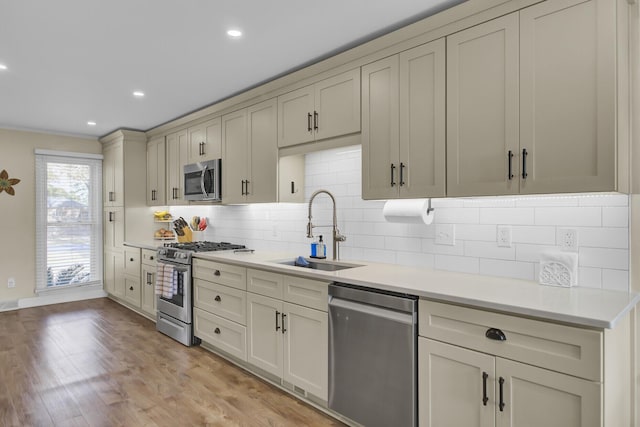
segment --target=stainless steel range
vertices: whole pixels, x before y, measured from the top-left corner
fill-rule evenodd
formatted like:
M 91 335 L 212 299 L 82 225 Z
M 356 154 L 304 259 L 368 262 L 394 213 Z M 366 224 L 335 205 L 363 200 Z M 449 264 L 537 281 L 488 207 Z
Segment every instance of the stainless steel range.
M 230 250 L 241 250 L 246 246 L 222 242 L 205 242 L 175 243 L 169 243 L 157 249 L 158 269 L 156 277 L 157 317 L 156 327 L 158 331 L 167 335 L 187 346 L 199 344 L 199 340 L 193 336 L 192 315 L 193 311 L 192 288 L 192 256 L 194 252 Z

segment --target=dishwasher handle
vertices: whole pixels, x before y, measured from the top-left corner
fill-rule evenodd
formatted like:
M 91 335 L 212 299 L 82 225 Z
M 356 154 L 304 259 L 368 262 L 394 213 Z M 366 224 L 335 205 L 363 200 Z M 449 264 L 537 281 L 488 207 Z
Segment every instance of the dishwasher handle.
M 330 297 L 329 302 L 329 309 L 331 312 L 335 308 L 361 313 L 393 321 L 399 323 L 407 324 L 411 325 L 415 323 L 415 316 L 411 313 L 405 313 L 377 306 L 366 304 L 356 302 L 335 297 Z

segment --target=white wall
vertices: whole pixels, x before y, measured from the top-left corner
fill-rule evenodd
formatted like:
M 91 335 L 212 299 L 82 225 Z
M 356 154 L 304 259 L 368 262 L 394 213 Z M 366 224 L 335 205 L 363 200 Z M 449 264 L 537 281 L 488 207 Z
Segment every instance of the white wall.
M 341 247 L 341 260 L 361 260 L 426 267 L 445 270 L 537 280 L 539 255 L 544 251 L 557 249 L 559 228 L 571 227 L 578 230 L 579 256 L 579 286 L 621 290 L 629 290 L 629 197 L 625 195 L 571 195 L 520 197 L 488 197 L 472 199 L 434 199 L 435 219 L 432 225 L 393 224 L 385 222 L 382 213 L 383 201 L 362 201 L 361 196 L 361 149 L 355 146 L 306 155 L 306 201 L 316 189 L 325 188 L 337 197 L 339 230 L 348 237 Z M 306 238 L 307 204 L 256 204 L 241 206 L 205 206 L 173 207 L 171 212 L 188 220 L 194 215 L 207 216 L 212 225 L 204 235 L 204 239 L 240 243 L 256 249 L 283 250 L 308 256 L 310 240 Z M 314 200 L 313 223 L 319 225 L 331 225 L 331 206 L 326 195 L 320 195 Z M 456 246 L 434 244 L 435 229 L 440 224 L 455 224 Z M 498 247 L 496 242 L 497 224 L 512 226 L 512 246 L 508 248 Z M 331 257 L 331 229 L 314 229 L 316 235 L 323 234 Z

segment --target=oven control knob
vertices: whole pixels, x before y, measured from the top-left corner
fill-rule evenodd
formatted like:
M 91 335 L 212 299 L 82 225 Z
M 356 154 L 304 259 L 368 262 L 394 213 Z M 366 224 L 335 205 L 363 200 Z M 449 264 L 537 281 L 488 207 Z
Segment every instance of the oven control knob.
M 185 259 L 187 258 L 187 254 L 185 253 L 178 253 L 177 256 L 179 258 Z
M 166 255 L 167 251 L 164 249 L 160 249 L 158 252 L 158 254 L 162 256 L 162 255 Z

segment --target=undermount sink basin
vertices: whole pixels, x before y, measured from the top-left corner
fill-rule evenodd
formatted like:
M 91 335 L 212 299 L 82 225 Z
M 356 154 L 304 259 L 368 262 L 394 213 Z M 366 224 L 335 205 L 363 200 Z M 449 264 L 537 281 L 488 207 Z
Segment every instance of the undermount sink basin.
M 309 265 L 307 266 L 298 265 L 295 259 L 271 261 L 271 262 L 283 265 L 293 266 L 301 268 L 307 268 L 316 270 L 327 271 L 336 271 L 340 270 L 353 268 L 363 266 L 356 264 L 351 264 L 339 262 L 323 260 L 314 260 L 305 258 Z

